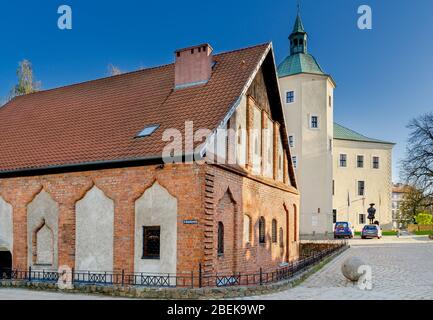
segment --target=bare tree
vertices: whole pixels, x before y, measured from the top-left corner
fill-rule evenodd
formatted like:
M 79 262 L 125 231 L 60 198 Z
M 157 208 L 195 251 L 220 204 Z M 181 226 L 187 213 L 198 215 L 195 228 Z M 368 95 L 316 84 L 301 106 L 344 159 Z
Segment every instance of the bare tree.
M 402 175 L 405 179 L 406 183 L 421 191 L 425 199 L 425 206 L 429 206 L 433 205 L 433 122 L 433 113 L 427 113 L 411 121 L 408 126 L 411 131 L 408 141 L 408 145 L 405 158 L 402 162 Z
M 109 76 L 114 76 L 119 75 L 123 73 L 120 68 L 112 64 L 109 64 L 107 70 L 108 68 L 108 72 L 107 72 Z
M 426 211 L 426 202 L 427 198 L 425 196 L 423 192 L 413 187 L 407 186 L 405 188 L 405 193 L 402 201 L 399 208 L 398 215 L 398 221 L 405 226 L 409 223 L 413 223 L 417 215 Z
M 31 62 L 25 59 L 25 60 L 21 61 L 17 70 L 18 83 L 14 87 L 11 91 L 10 98 L 11 99 L 16 96 L 19 96 L 35 92 L 40 90 L 40 82 L 36 82 L 34 79 L 33 70 Z

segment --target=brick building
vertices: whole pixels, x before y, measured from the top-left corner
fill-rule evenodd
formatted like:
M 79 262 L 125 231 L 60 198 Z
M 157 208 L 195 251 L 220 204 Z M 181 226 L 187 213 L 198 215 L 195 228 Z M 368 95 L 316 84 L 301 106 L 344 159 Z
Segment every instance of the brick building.
M 175 51 L 175 63 L 167 65 L 17 97 L 0 109 L 0 254 L 0 267 L 51 269 L 68 266 L 77 270 L 176 273 L 196 271 L 200 262 L 205 273 L 233 273 L 275 268 L 281 264 L 298 258 L 298 215 L 299 197 L 292 165 L 271 43 L 215 55 L 208 44 Z M 169 161 L 163 155 L 168 149 Z

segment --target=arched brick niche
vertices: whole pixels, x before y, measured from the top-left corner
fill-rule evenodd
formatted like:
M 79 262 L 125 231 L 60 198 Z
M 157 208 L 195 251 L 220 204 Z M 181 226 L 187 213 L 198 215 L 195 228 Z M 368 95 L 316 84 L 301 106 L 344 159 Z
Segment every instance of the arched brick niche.
M 44 189 L 27 205 L 27 235 L 28 264 L 34 269 L 41 269 L 56 270 L 58 267 L 58 232 L 59 210 L 58 204 L 53 199 Z

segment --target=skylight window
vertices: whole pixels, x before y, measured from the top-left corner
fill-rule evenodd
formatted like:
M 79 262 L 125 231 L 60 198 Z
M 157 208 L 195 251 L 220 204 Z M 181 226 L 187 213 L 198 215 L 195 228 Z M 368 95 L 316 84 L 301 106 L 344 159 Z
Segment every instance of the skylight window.
M 161 126 L 159 125 L 148 125 L 150 126 L 146 126 L 136 137 L 137 138 L 141 138 L 150 136 Z

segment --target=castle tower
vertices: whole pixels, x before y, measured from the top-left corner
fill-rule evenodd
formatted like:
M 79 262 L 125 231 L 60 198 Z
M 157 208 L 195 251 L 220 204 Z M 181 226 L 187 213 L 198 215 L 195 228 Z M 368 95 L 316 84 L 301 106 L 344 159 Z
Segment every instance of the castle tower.
M 308 238 L 312 236 L 319 237 L 333 232 L 333 209 L 332 205 L 333 181 L 332 151 L 333 147 L 333 92 L 336 86 L 332 77 L 324 72 L 314 57 L 308 53 L 308 35 L 304 28 L 300 14 L 298 9 L 298 13 L 293 30 L 289 37 L 290 45 L 290 53 L 278 67 L 279 83 L 284 107 L 290 145 L 301 197 L 300 218 L 300 228 L 301 236 Z

